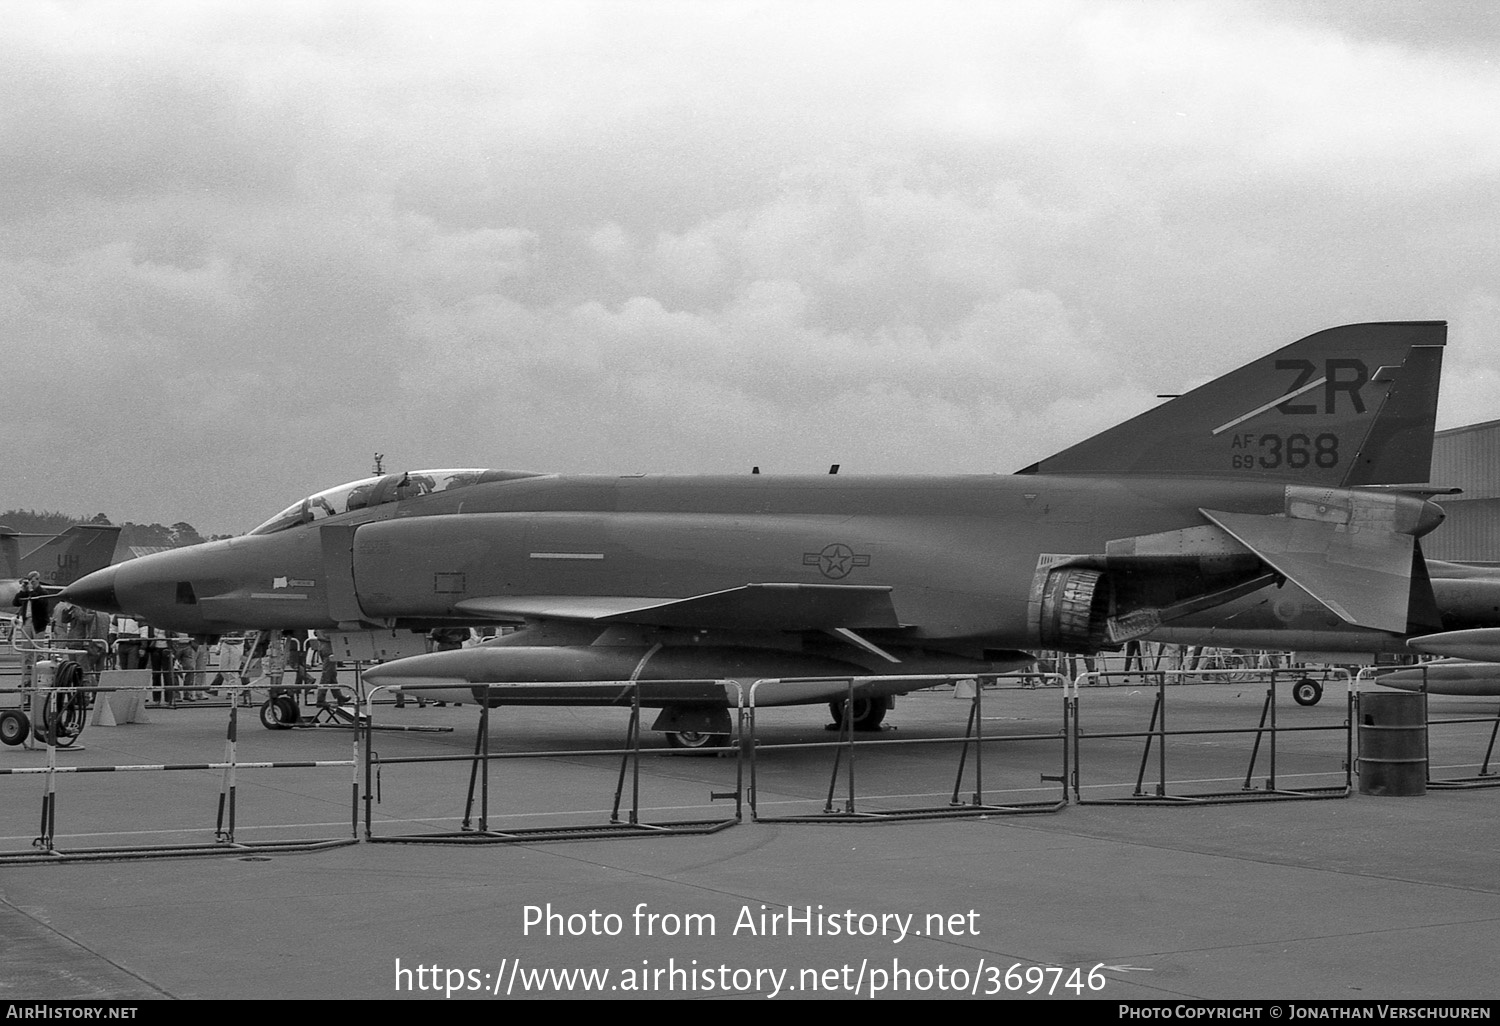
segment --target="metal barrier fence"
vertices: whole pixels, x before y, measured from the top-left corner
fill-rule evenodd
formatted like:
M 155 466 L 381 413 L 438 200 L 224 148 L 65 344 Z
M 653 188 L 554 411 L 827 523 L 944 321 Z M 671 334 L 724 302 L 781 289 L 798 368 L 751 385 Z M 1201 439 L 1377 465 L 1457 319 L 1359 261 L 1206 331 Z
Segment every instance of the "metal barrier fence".
M 1428 663 L 1408 667 L 1368 668 L 1361 671 L 1357 678 L 1358 683 L 1372 682 L 1378 684 L 1380 677 L 1398 671 L 1405 673 L 1416 671 L 1421 675 L 1421 682 L 1415 689 L 1423 695 L 1424 712 L 1423 716 L 1426 727 L 1426 750 L 1428 757 L 1426 784 L 1429 789 L 1444 790 L 1458 790 L 1500 787 L 1500 773 L 1491 768 L 1497 738 L 1500 734 L 1500 698 L 1493 716 L 1446 717 L 1434 720 L 1431 715 L 1430 694 L 1427 689 Z M 1434 727 L 1444 728 L 1473 724 L 1484 724 L 1490 727 L 1483 754 L 1477 763 L 1478 773 L 1467 776 L 1441 778 L 1432 776 L 1432 731 Z M 1500 666 L 1496 666 L 1496 678 L 1500 681 Z M 1474 695 L 1466 697 L 1481 698 L 1493 696 Z
M 1347 671 L 1329 667 L 1318 681 L 1300 669 L 1259 671 L 1260 676 L 1270 676 L 1256 727 L 1167 729 L 1167 683 L 1169 679 L 1229 680 L 1238 686 L 1244 679 L 1244 670 L 1166 670 L 1104 671 L 1081 674 L 1074 685 L 1075 695 L 1084 688 L 1108 685 L 1109 678 L 1128 677 L 1144 682 L 1154 680 L 1156 689 L 1149 724 L 1144 731 L 1087 732 L 1075 704 L 1072 729 L 1075 800 L 1080 804 L 1179 805 L 1237 803 L 1252 800 L 1278 800 L 1347 797 L 1352 791 L 1352 692 Z M 1244 780 L 1239 790 L 1196 793 L 1170 793 L 1168 789 L 1167 738 L 1201 736 L 1254 735 Z M 1342 785 L 1317 787 L 1286 787 L 1277 781 L 1278 736 L 1291 732 L 1342 732 L 1346 740 Z M 1143 744 L 1133 791 L 1127 796 L 1083 797 L 1083 740 L 1092 743 L 1105 740 L 1140 740 Z M 1324 682 L 1335 681 L 1345 684 L 1344 721 L 1338 724 L 1282 726 L 1277 723 L 1276 684 L 1290 682 L 1295 693 L 1308 680 L 1318 684 L 1317 695 L 1321 698 Z M 1268 773 L 1263 786 L 1252 785 L 1263 744 L 1266 750 Z M 1148 793 L 1146 779 L 1154 746 L 1156 758 L 1156 779 Z
M 968 702 L 963 732 L 949 736 L 857 737 L 847 714 L 859 695 L 908 678 L 881 677 L 765 679 L 742 692 L 733 681 L 580 682 L 583 688 L 610 685 L 630 714 L 623 744 L 608 748 L 496 751 L 492 748 L 490 689 L 478 686 L 479 714 L 472 752 L 383 756 L 374 749 L 376 688 L 362 691 L 356 713 L 339 722 L 353 729 L 352 759 L 242 762 L 238 754 L 238 702 L 231 702 L 222 761 L 70 767 L 57 762 L 70 749 L 50 744 L 45 766 L 0 769 L 0 776 L 43 776 L 40 829 L 30 851 L 0 853 L 0 863 L 310 851 L 356 843 L 504 843 L 713 833 L 744 821 L 746 799 L 753 822 L 865 823 L 1059 811 L 1068 804 L 1184 807 L 1249 801 L 1344 797 L 1352 792 L 1354 691 L 1348 672 L 1332 669 L 1314 677 L 1301 670 L 1267 669 L 1246 682 L 1244 670 L 1146 670 L 1086 672 L 1071 682 L 1054 673 L 932 675 L 925 681 L 952 683 Z M 59 783 L 69 775 L 216 770 L 222 774 L 211 842 L 70 849 L 58 843 Z M 661 702 L 652 690 L 685 687 L 732 700 L 737 743 L 714 753 L 733 760 L 732 784 L 708 793 L 709 802 L 733 802 L 733 816 L 651 821 L 642 803 L 643 759 L 703 757 L 705 750 L 641 748 L 641 708 Z M 238 839 L 237 775 L 241 770 L 351 769 L 349 837 L 251 842 Z M 608 820 L 570 825 L 497 826 L 494 815 L 491 761 L 618 758 Z M 461 826 L 457 831 L 378 834 L 375 810 L 386 767 L 460 763 L 468 767 Z M 843 686 L 837 739 L 798 743 L 763 743 L 756 722 L 770 687 L 834 681 Z M 1188 792 L 1168 774 L 1168 739 L 1248 738 L 1248 765 L 1238 789 Z M 827 787 L 815 812 L 771 815 L 763 794 L 767 756 L 798 752 L 830 756 Z M 1081 694 L 1122 683 L 1151 688 L 1152 708 L 1144 730 L 1091 731 L 1081 715 Z M 950 790 L 870 794 L 869 780 L 908 765 L 901 754 L 925 747 L 956 747 Z M 1342 783 L 1330 786 L 1289 787 L 1287 777 L 1306 775 L 1310 762 L 1287 771 L 1284 739 L 1304 733 L 1343 734 Z M 1245 692 L 1265 686 L 1255 726 L 1224 727 L 1220 707 L 1195 710 L 1201 721 L 1182 726 L 1181 706 L 1195 694 L 1192 682 L 1224 681 Z M 985 706 L 1015 691 L 1045 701 L 1055 686 L 1058 702 L 1057 730 L 988 733 Z M 1033 754 L 1057 743 L 1057 763 L 1031 759 L 1040 786 L 999 790 L 984 763 L 996 745 Z M 1279 722 L 1277 696 L 1291 690 L 1301 699 L 1334 683 L 1344 685 L 1341 723 Z M 1115 742 L 1139 743 L 1134 782 L 1084 782 L 1098 745 Z M 1494 786 L 1500 779 L 1490 768 L 1500 717 L 1442 719 L 1430 725 L 1486 724 L 1489 736 L 1478 777 L 1429 782 L 1434 786 Z M 43 690 L 45 696 L 150 690 L 77 686 Z M 1003 800 L 1002 793 L 1051 791 L 1056 784 L 1056 796 L 1020 801 Z M 450 690 L 452 685 L 404 688 L 409 693 Z M 949 795 L 944 805 L 929 802 L 937 792 Z M 1110 789 L 1132 788 L 1128 795 L 1104 795 Z M 42 734 L 44 740 L 63 733 L 52 726 Z M 1174 768 L 1197 760 L 1188 759 L 1173 755 Z M 928 804 L 891 807 L 925 797 Z M 505 685 L 510 696 L 527 685 Z M 1168 729 L 1169 693 L 1175 718 Z M 1044 688 L 1016 686 L 1041 680 Z
M 585 687 L 609 687 L 630 698 L 630 712 L 625 743 L 621 748 L 510 752 L 490 751 L 490 687 L 474 685 L 479 692 L 480 719 L 473 752 L 468 755 L 426 755 L 385 758 L 373 749 L 373 695 L 383 688 L 372 688 L 365 707 L 365 840 L 377 843 L 502 843 L 715 833 L 742 821 L 743 761 L 740 745 L 732 749 L 736 761 L 734 791 L 710 793 L 710 800 L 733 800 L 735 811 L 732 817 L 646 822 L 641 817 L 640 773 L 642 756 L 655 757 L 703 756 L 702 749 L 642 749 L 640 745 L 641 692 L 686 686 L 720 687 L 719 695 L 733 694 L 740 735 L 745 736 L 743 694 L 735 681 L 677 680 L 659 681 L 570 682 Z M 490 822 L 490 763 L 521 759 L 602 757 L 618 755 L 621 759 L 609 821 L 566 826 L 527 826 L 493 829 Z M 467 762 L 470 769 L 461 830 L 401 835 L 377 835 L 374 831 L 373 804 L 381 799 L 380 773 L 386 766 Z M 451 686 L 406 686 L 407 693 L 452 690 Z M 630 782 L 630 805 L 622 818 L 621 808 L 627 775 Z M 505 685 L 508 693 L 527 688 L 525 684 Z
M 44 778 L 39 832 L 28 851 L 0 852 L 0 864 L 236 854 L 313 851 L 353 844 L 358 841 L 359 738 L 356 734 L 352 758 L 341 760 L 277 761 L 245 761 L 238 758 L 238 706 L 230 705 L 223 761 L 213 762 L 67 766 L 58 764 L 58 753 L 82 753 L 82 747 L 55 744 L 56 728 L 41 731 L 37 737 L 46 743 L 46 766 L 0 768 L 0 776 L 40 776 Z M 129 845 L 65 848 L 58 844 L 58 778 L 79 775 L 118 773 L 150 773 L 219 770 L 221 775 L 212 841 L 165 845 Z M 304 769 L 336 767 L 350 769 L 352 785 L 350 835 L 346 838 L 293 839 L 250 842 L 236 839 L 238 772 L 245 770 Z M 67 695 L 72 702 L 79 694 L 97 698 L 101 694 L 144 689 L 77 687 L 31 689 L 50 704 L 51 697 Z
M 950 674 L 922 678 L 934 682 L 969 683 L 971 691 L 967 721 L 962 738 L 855 739 L 852 714 L 857 690 L 889 682 L 910 681 L 904 677 L 800 678 L 762 679 L 750 688 L 749 721 L 750 798 L 751 818 L 757 822 L 797 823 L 868 822 L 1050 812 L 1058 811 L 1067 804 L 1069 706 L 1063 701 L 1061 729 L 1056 733 L 984 736 L 982 706 L 987 681 L 993 690 L 1001 681 L 1019 683 L 1040 678 L 1059 685 L 1065 680 L 1056 674 Z M 959 751 L 951 798 L 946 805 L 880 809 L 860 808 L 856 784 L 856 752 L 943 745 L 958 745 Z M 758 696 L 761 688 L 788 684 L 799 685 L 846 681 L 841 715 L 837 717 L 840 735 L 837 741 L 762 745 L 755 730 Z M 832 764 L 827 794 L 820 812 L 810 814 L 766 815 L 760 811 L 758 765 L 762 752 L 832 751 Z M 1060 744 L 1060 773 L 1041 776 L 1041 783 L 1058 783 L 1060 792 L 1054 799 L 999 803 L 987 801 L 982 769 L 986 744 L 1016 744 L 1025 742 L 1051 742 Z M 967 801 L 959 798 L 972 749 L 973 789 Z M 841 808 L 835 801 L 841 769 L 847 781 Z M 882 802 L 913 795 L 882 795 Z

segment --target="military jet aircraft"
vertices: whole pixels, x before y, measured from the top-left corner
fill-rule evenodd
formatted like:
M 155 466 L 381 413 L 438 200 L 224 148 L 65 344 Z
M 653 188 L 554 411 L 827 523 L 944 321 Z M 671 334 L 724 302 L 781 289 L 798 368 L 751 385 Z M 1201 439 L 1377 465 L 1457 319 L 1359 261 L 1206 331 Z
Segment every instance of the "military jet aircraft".
M 109 566 L 113 557 L 121 528 L 117 526 L 85 524 L 71 527 L 50 539 L 24 557 L 20 553 L 19 538 L 26 537 L 0 524 L 0 610 L 12 612 L 12 601 L 19 588 L 20 581 L 34 571 L 40 574 L 42 585 L 51 593 L 60 593 L 65 586 L 94 571 Z
M 523 629 L 475 648 L 413 656 L 372 669 L 366 679 L 393 684 L 444 684 L 462 701 L 475 701 L 485 684 L 491 703 L 628 702 L 619 686 L 578 682 L 883 676 L 860 687 L 864 728 L 878 724 L 889 696 L 926 686 L 934 674 L 999 671 L 1030 660 L 1025 650 L 1093 652 L 1168 633 L 1217 645 L 1223 609 L 1235 609 L 1234 627 L 1261 647 L 1398 651 L 1408 636 L 1444 629 L 1418 540 L 1444 518 L 1428 477 L 1445 323 L 1383 321 L 1321 330 L 1011 476 L 575 476 L 483 469 L 431 470 L 366 478 L 301 499 L 245 536 L 148 556 L 91 575 L 67 589 L 68 599 L 192 634 L 233 629 L 398 627 L 515 622 Z M 691 744 L 729 733 L 728 701 L 719 685 L 681 684 L 642 700 L 663 710 L 654 727 Z M 789 683 L 758 694 L 757 705 L 834 702 L 845 684 Z

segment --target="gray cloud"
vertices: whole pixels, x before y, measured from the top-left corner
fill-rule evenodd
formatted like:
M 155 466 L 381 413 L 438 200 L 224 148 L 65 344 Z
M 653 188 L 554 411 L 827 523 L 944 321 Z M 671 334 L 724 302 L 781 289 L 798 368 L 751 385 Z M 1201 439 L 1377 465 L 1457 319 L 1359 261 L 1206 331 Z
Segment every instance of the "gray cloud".
M 1500 216 L 1500 75 L 1474 44 L 1496 36 L 1488 8 L 1448 6 L 1437 27 L 1348 6 L 1265 3 L 954 3 L 941 4 L 559 4 L 15 5 L 0 54 L 0 220 L 0 334 L 6 341 L 0 430 L 13 441 L 10 504 L 242 531 L 299 494 L 362 475 L 378 449 L 396 466 L 504 465 L 559 471 L 823 470 L 1008 472 L 1296 337 L 1348 320 L 1447 317 L 1452 323 L 1443 425 L 1495 418 L 1500 291 L 1493 278 Z

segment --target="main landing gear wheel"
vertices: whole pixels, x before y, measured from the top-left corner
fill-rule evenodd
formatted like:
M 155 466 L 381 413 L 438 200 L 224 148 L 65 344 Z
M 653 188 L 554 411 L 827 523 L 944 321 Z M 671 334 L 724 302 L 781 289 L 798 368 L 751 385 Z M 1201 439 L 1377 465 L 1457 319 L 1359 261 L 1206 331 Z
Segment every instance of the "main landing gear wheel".
M 0 711 L 0 742 L 7 746 L 16 746 L 22 744 L 30 734 L 30 722 L 25 713 L 15 709 Z
M 682 749 L 713 749 L 725 747 L 729 741 L 729 735 L 697 731 L 670 731 L 665 734 L 670 747 Z
M 1292 693 L 1294 701 L 1298 704 L 1304 706 L 1312 706 L 1319 702 L 1323 693 L 1322 684 L 1310 678 L 1302 678 L 1294 684 Z
M 286 695 L 278 695 L 268 699 L 260 708 L 260 718 L 264 727 L 273 730 L 282 730 L 291 729 L 300 719 L 300 711 L 294 699 Z
M 854 699 L 852 703 L 853 728 L 857 731 L 875 731 L 879 730 L 887 711 L 886 699 L 882 698 L 859 697 Z M 829 702 L 830 712 L 837 726 L 842 724 L 846 700 L 840 699 Z

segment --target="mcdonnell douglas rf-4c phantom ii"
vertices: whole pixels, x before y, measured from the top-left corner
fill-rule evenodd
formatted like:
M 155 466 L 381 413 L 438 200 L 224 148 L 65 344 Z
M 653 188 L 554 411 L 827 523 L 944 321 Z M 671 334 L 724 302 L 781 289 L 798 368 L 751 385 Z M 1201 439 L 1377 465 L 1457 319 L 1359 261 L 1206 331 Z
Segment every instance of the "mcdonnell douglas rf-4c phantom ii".
M 877 724 L 889 697 L 931 684 L 931 675 L 1005 670 L 1031 660 L 1024 650 L 1095 652 L 1146 636 L 1218 644 L 1229 609 L 1238 645 L 1403 652 L 1406 637 L 1474 623 L 1446 624 L 1417 541 L 1444 518 L 1427 481 L 1445 325 L 1439 321 L 1340 326 L 1313 334 L 1011 476 L 569 476 L 480 469 L 434 470 L 367 478 L 302 499 L 243 537 L 147 556 L 92 575 L 67 590 L 68 598 L 179 631 L 217 633 L 233 628 L 343 628 L 523 623 L 523 629 L 477 647 L 415 656 L 374 667 L 366 678 L 388 684 L 451 685 L 451 700 L 476 701 L 485 683 L 492 704 L 628 704 L 621 687 L 577 682 L 882 676 L 859 685 L 864 728 Z M 721 685 L 686 685 L 641 699 L 663 710 L 654 727 L 683 739 L 728 734 L 730 701 Z M 845 695 L 846 682 L 762 687 L 756 705 L 822 703 Z

